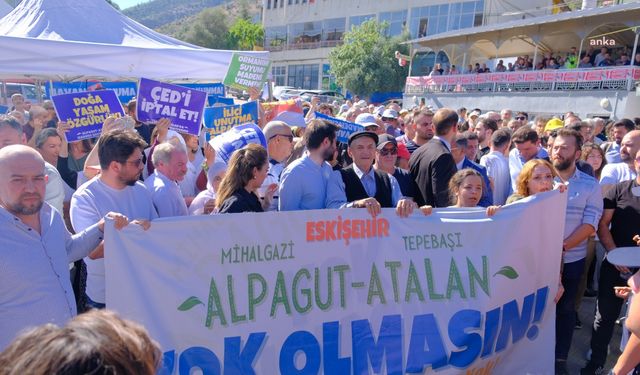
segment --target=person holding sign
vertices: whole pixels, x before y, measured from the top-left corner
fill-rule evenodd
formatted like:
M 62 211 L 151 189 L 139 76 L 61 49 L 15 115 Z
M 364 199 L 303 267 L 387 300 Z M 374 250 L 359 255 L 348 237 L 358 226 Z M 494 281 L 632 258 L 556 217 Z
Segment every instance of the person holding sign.
M 2 270 L 0 274 L 0 352 L 4 349 L 19 332 L 28 327 L 48 323 L 62 324 L 76 315 L 76 304 L 69 276 L 68 264 L 90 254 L 102 240 L 105 218 L 113 219 L 117 230 L 130 223 L 123 215 L 109 212 L 98 217 L 75 235 L 69 233 L 59 212 L 44 202 L 47 179 L 44 160 L 37 151 L 24 145 L 14 144 L 3 148 L 0 153 L 0 255 Z
M 143 184 L 138 181 L 143 169 L 143 160 L 142 149 L 146 144 L 139 135 L 130 130 L 115 129 L 104 133 L 99 139 L 96 147 L 100 168 L 99 175 L 88 182 L 79 187 L 72 197 L 70 211 L 71 222 L 75 231 L 79 232 L 87 228 L 111 211 L 117 211 L 130 218 L 140 220 L 147 226 L 149 220 L 158 218 L 150 193 Z M 87 266 L 87 287 L 86 291 L 88 304 L 95 308 L 105 308 L 105 275 L 104 260 L 85 258 Z M 95 249 L 99 253 L 105 250 L 102 243 Z M 108 122 L 105 126 L 111 126 Z
M 216 201 L 216 205 L 219 213 L 264 212 L 263 204 L 268 207 L 273 196 L 278 186 L 274 184 L 265 192 L 265 204 L 261 203 L 255 191 L 260 187 L 267 176 L 268 170 L 267 152 L 265 148 L 257 144 L 252 143 L 247 145 L 243 148 L 234 152 L 229 161 L 229 166 L 227 172 L 220 185 Z
M 383 171 L 377 170 L 373 166 L 378 141 L 378 137 L 374 132 L 360 131 L 350 135 L 348 142 L 348 154 L 353 160 L 353 165 L 334 172 L 329 181 L 326 204 L 327 208 L 366 208 L 373 217 L 377 216 L 381 211 L 381 207 L 396 207 L 397 214 L 402 217 L 409 216 L 418 205 L 411 199 L 404 198 L 397 180 L 391 175 Z
M 178 183 L 183 180 L 187 172 L 187 164 L 188 162 L 186 150 L 178 140 L 172 140 L 156 146 L 152 158 L 156 170 L 145 181 L 145 186 L 151 193 L 153 202 L 159 217 L 188 216 L 188 211 L 187 206 L 179 187 Z
M 459 171 L 453 176 L 449 182 L 449 187 L 452 203 L 454 203 L 453 207 L 467 207 L 471 208 L 475 207 L 479 207 L 479 203 L 482 196 L 484 181 L 482 175 L 474 169 L 466 168 Z M 487 216 L 493 216 L 500 208 L 500 206 L 488 206 L 486 209 Z

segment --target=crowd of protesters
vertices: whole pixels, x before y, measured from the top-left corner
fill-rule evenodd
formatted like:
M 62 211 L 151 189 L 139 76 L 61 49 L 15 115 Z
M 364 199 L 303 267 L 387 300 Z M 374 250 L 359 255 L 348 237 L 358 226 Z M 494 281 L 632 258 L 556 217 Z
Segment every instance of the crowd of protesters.
M 249 212 L 363 208 L 375 217 L 384 208 L 393 208 L 401 218 L 417 213 L 427 216 L 438 207 L 484 207 L 488 216 L 499 215 L 501 206 L 556 188 L 569 196 L 566 212 L 564 242 L 557 247 L 562 256 L 559 291 L 556 297 L 556 374 L 564 374 L 574 329 L 582 327 L 576 313 L 583 296 L 598 297 L 591 339 L 591 356 L 581 374 L 601 374 L 606 363 L 608 346 L 625 298 L 636 290 L 624 289 L 638 269 L 612 265 L 604 254 L 618 247 L 636 246 L 640 232 L 640 200 L 639 196 L 640 140 L 639 120 L 582 119 L 570 111 L 558 117 L 530 119 L 527 113 L 502 108 L 501 112 L 442 108 L 436 110 L 424 105 L 405 110 L 395 103 L 376 107 L 357 97 L 341 106 L 320 103 L 316 98 L 305 104 L 306 126 L 294 126 L 278 120 L 260 124 L 268 147 L 252 144 L 234 152 L 227 164 L 218 160 L 211 145 L 194 136 L 173 132 L 166 118 L 151 126 L 135 119 L 135 102 L 127 103 L 129 118 L 108 117 L 98 140 L 66 142 L 67 124 L 56 119 L 51 102 L 29 107 L 18 93 L 12 97 L 13 109 L 0 117 L 0 225 L 2 249 L 0 258 L 0 349 L 12 354 L 0 354 L 0 365 L 14 361 L 7 357 L 45 336 L 55 346 L 69 334 L 51 325 L 27 332 L 11 344 L 25 328 L 51 323 L 62 327 L 79 312 L 106 308 L 102 234 L 105 218 L 115 221 L 116 230 L 130 224 L 149 228 L 155 218 L 194 215 L 218 215 Z M 632 305 L 628 322 L 631 337 L 616 369 L 631 370 L 640 360 L 639 320 Z M 85 330 L 98 323 L 120 330 L 118 317 L 94 313 L 67 323 L 70 330 Z M 362 126 L 343 143 L 337 140 L 338 126 L 314 117 L 315 112 L 344 119 Z M 157 347 L 142 331 L 135 350 L 147 350 L 143 366 L 158 366 Z
M 429 74 L 431 76 L 440 75 L 496 73 L 537 70 L 565 69 L 625 66 L 640 66 L 640 51 L 632 57 L 632 50 L 626 46 L 615 48 L 604 47 L 598 48 L 591 46 L 580 53 L 578 58 L 578 51 L 576 47 L 571 47 L 567 53 L 542 52 L 535 62 L 533 57 L 528 55 L 518 56 L 514 62 L 509 62 L 505 65 L 504 60 L 499 59 L 493 69 L 488 67 L 489 62 L 483 63 L 468 64 L 465 69 L 460 70 L 454 65 L 444 65 L 440 63 L 436 63 Z

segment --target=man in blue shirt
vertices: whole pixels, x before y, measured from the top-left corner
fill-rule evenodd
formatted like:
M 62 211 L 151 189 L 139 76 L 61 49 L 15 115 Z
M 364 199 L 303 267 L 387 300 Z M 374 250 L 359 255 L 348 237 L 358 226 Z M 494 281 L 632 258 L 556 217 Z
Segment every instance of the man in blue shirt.
M 512 143 L 515 144 L 515 148 L 509 153 L 509 168 L 511 177 L 512 191 L 516 191 L 516 182 L 524 164 L 528 161 L 534 159 L 542 159 L 549 160 L 549 156 L 546 150 L 540 146 L 540 141 L 537 132 L 528 126 L 524 126 L 515 131 L 512 136 Z
M 306 128 L 304 137 L 307 151 L 302 157 L 289 164 L 282 173 L 280 180 L 279 197 L 279 211 L 287 211 L 321 209 L 325 207 L 327 184 L 332 172 L 332 167 L 327 161 L 331 160 L 337 147 L 336 140 L 337 126 L 317 119 L 310 122 Z
M 576 162 L 580 155 L 582 140 L 581 134 L 574 130 L 563 128 L 558 130 L 552 149 L 552 161 L 559 175 L 556 182 L 568 184 L 567 189 L 568 198 L 566 211 L 564 240 L 562 245 L 563 261 L 561 280 L 565 291 L 556 306 L 556 340 L 555 359 L 556 374 L 567 374 L 566 362 L 570 348 L 574 329 L 576 316 L 575 301 L 584 266 L 587 249 L 587 239 L 594 234 L 603 211 L 603 202 L 600 188 L 596 179 L 577 169 Z
M 452 143 L 451 152 L 458 171 L 467 168 L 473 169 L 480 173 L 483 178 L 484 184 L 481 198 L 478 205 L 483 207 L 487 207 L 493 204 L 493 193 L 491 187 L 490 181 L 488 177 L 486 168 L 470 160 L 466 156 L 466 152 L 468 145 L 468 140 L 464 134 L 462 135 L 457 135 Z

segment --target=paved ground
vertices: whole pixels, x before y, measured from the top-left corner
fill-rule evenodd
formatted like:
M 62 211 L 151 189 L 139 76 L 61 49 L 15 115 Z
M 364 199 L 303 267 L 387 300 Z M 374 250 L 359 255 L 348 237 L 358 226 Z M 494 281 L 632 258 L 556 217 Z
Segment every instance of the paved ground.
M 591 329 L 594 316 L 596 298 L 587 298 L 585 297 L 580 307 L 579 316 L 583 324 L 583 328 L 574 331 L 572 346 L 568 361 L 568 368 L 571 375 L 577 375 L 586 362 L 586 353 L 588 352 L 591 335 Z M 621 337 L 622 327 L 616 324 L 613 337 L 610 343 L 610 352 L 606 369 L 608 371 L 614 366 L 617 359 L 620 354 L 619 346 Z

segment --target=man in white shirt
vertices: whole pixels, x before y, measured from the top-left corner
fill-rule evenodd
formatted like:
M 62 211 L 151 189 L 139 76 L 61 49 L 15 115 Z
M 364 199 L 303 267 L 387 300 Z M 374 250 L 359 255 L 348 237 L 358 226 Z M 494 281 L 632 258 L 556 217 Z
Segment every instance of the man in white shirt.
M 516 181 L 525 163 L 530 160 L 535 159 L 542 159 L 549 160 L 549 156 L 546 150 L 540 146 L 540 140 L 536 131 L 529 127 L 521 127 L 512 134 L 511 141 L 515 144 L 515 148 L 509 152 L 509 169 L 511 177 L 511 187 L 512 191 L 516 191 Z
M 492 133 L 489 153 L 480 159 L 480 165 L 484 166 L 487 170 L 487 174 L 493 183 L 493 205 L 504 205 L 511 191 L 511 181 L 509 169 L 509 161 L 505 155 L 511 144 L 511 133 L 507 128 L 502 128 Z
M 56 209 L 62 214 L 63 212 L 63 205 L 65 194 L 64 183 L 59 173 L 55 167 L 45 161 L 45 173 L 47 176 L 47 184 L 44 200 Z M 10 116 L 1 115 L 0 118 L 0 149 L 6 146 L 20 144 L 27 145 L 26 138 L 23 132 L 22 127 L 17 120 Z
M 196 182 L 202 170 L 202 166 L 205 159 L 199 143 L 199 137 L 191 134 L 181 134 L 185 141 L 188 159 L 187 168 L 187 172 L 184 177 L 184 178 L 179 184 L 182 195 L 187 203 L 193 200 L 197 196 L 200 191 L 196 185 Z
M 145 185 L 152 195 L 153 202 L 159 217 L 188 216 L 188 210 L 184 199 L 179 188 L 178 183 L 183 180 L 187 172 L 187 165 L 188 161 L 187 157 L 186 150 L 182 144 L 173 140 L 168 142 L 162 143 L 156 146 L 152 158 L 156 170 L 145 181 Z
M 271 121 L 263 128 L 263 132 L 267 141 L 267 149 L 269 157 L 269 168 L 267 176 L 259 190 L 260 197 L 263 197 L 268 188 L 273 184 L 280 186 L 280 177 L 285 167 L 285 163 L 293 151 L 293 136 L 290 127 L 285 123 L 281 121 Z M 279 199 L 277 192 L 276 192 L 267 211 L 277 211 Z
M 98 141 L 98 153 L 101 170 L 100 174 L 84 184 L 75 192 L 71 200 L 70 215 L 74 231 L 79 232 L 89 227 L 110 211 L 118 211 L 130 219 L 145 220 L 154 220 L 157 216 L 150 193 L 138 179 L 144 166 L 142 162 L 142 150 L 146 144 L 136 132 L 115 130 L 103 134 Z M 87 286 L 86 291 L 88 303 L 91 307 L 100 308 L 105 308 L 105 272 L 103 259 L 85 259 L 87 266 Z M 103 244 L 98 246 L 97 251 L 103 251 Z
M 621 162 L 609 164 L 605 165 L 601 173 L 600 184 L 604 192 L 614 185 L 621 182 L 635 179 L 637 175 L 634 165 L 634 159 L 632 155 L 635 155 L 640 149 L 640 130 L 633 130 L 624 136 L 620 144 L 620 156 Z
M 47 323 L 61 325 L 77 314 L 76 304 L 69 276 L 68 264 L 90 254 L 101 241 L 104 228 L 104 218 L 100 217 L 83 231 L 72 236 L 67 230 L 61 215 L 43 200 L 47 179 L 44 169 L 44 161 L 37 151 L 23 145 L 11 145 L 0 150 L 0 250 L 0 352 L 23 330 Z M 120 214 L 108 213 L 107 217 L 114 219 L 116 228 L 125 226 L 128 220 Z

